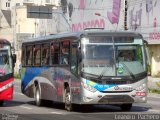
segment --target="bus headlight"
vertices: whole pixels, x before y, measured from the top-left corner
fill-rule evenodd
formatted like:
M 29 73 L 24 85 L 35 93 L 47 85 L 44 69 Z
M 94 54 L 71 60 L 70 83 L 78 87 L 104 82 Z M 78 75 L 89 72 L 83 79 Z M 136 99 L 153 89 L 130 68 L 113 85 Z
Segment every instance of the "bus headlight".
M 86 89 L 91 92 L 96 92 L 97 90 L 91 86 L 83 82 L 82 83 L 82 87 Z
M 140 85 L 140 86 L 136 88 L 136 91 L 140 91 L 146 88 L 146 84 L 144 84 Z

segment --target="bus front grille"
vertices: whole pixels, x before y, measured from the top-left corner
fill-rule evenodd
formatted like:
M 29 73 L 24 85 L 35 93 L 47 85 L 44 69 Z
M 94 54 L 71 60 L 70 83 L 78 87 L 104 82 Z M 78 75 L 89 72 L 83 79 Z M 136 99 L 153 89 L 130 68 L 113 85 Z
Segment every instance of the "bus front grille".
M 128 93 L 133 91 L 101 91 L 99 92 L 106 93 Z
M 110 103 L 123 103 L 124 102 L 129 103 L 133 103 L 134 101 L 135 100 L 131 97 L 127 95 L 107 95 L 103 97 L 99 100 L 99 103 L 107 103 L 105 104 Z

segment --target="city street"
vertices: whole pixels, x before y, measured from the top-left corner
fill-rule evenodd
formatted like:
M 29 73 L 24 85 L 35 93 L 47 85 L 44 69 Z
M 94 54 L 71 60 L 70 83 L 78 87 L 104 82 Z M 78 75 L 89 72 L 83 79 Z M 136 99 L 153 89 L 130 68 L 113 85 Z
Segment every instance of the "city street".
M 0 0 L 0 120 L 160 120 L 160 91 L 160 17 L 159 13 L 160 7 L 160 0 Z M 87 104 L 95 104 L 93 105 L 76 105 L 76 110 L 70 103 Z M 30 97 L 33 96 L 36 98 L 30 98 L 20 92 L 21 90 Z M 118 105 L 94 105 L 97 104 L 110 104 L 120 104 Z M 64 103 L 59 103 L 46 100 L 52 100 L 61 102 L 64 101 Z M 147 94 L 147 103 L 139 103 L 146 101 Z M 13 83 L 14 85 L 14 93 L 13 90 Z
M 154 114 L 159 116 L 160 118 L 160 105 L 159 103 L 160 99 L 160 95 L 153 94 L 149 94 L 148 97 L 148 101 L 147 103 L 139 104 L 134 104 L 132 110 L 129 112 L 125 112 L 121 111 L 119 107 L 108 105 L 97 106 L 97 105 L 92 107 L 91 109 L 77 109 L 77 110 L 73 112 L 69 112 L 65 110 L 64 111 L 63 105 L 59 104 L 52 104 L 54 105 L 49 104 L 41 107 L 37 107 L 34 102 L 34 99 L 29 98 L 23 95 L 20 90 L 20 80 L 16 80 L 18 81 L 15 81 L 14 99 L 11 101 L 5 101 L 4 106 L 0 108 L 0 119 L 4 120 L 3 116 L 8 116 L 8 118 L 12 117 L 12 119 L 25 120 L 34 120 L 32 119 L 41 120 L 51 120 L 49 119 L 56 120 L 60 120 L 64 119 L 73 120 L 90 119 L 95 120 L 99 120 L 114 119 L 112 120 L 118 119 L 122 119 L 122 118 L 118 116 L 122 115 L 126 115 L 132 119 L 142 119 L 143 116 L 140 117 L 139 115 Z

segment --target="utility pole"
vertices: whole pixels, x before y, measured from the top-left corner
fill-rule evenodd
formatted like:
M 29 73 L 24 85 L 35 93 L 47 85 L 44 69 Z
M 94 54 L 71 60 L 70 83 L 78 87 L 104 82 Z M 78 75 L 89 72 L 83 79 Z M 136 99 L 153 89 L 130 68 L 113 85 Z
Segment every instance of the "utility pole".
M 0 3 L 0 30 L 2 28 L 1 23 L 2 16 L 1 11 L 1 0 Z
M 125 0 L 125 5 L 124 18 L 124 30 L 128 30 L 127 25 L 127 14 L 128 8 L 128 4 L 127 0 Z
M 1 11 L 0 9 L 0 30 L 2 28 L 1 23 L 2 16 Z
M 0 11 L 1 9 L 1 4 L 2 4 L 0 0 Z

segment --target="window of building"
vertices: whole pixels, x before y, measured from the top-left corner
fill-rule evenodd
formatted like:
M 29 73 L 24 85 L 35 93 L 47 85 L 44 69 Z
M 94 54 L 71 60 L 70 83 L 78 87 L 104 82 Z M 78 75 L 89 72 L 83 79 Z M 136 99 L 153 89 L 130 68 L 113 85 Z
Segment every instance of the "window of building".
M 50 61 L 50 46 L 47 42 L 47 44 L 43 44 L 42 47 L 42 65 L 49 65 Z
M 60 54 L 59 50 L 60 52 L 59 47 L 59 43 L 57 42 L 53 42 L 55 43 L 51 43 L 51 59 L 52 63 L 51 61 L 52 65 L 57 64 L 59 64 L 59 57 L 60 55 L 59 52 Z
M 20 6 L 20 3 L 16 3 L 16 6 Z
M 10 2 L 6 2 L 6 7 L 10 7 Z
M 33 58 L 34 56 L 33 60 L 34 58 L 33 63 L 34 65 L 38 66 L 42 65 L 40 64 L 41 58 L 41 46 L 39 45 L 35 45 L 33 51 Z
M 28 65 L 28 66 L 32 65 L 32 53 L 33 55 L 32 50 L 32 46 L 27 46 L 26 51 L 26 65 Z
M 10 7 L 10 3 L 8 1 L 8 7 Z

